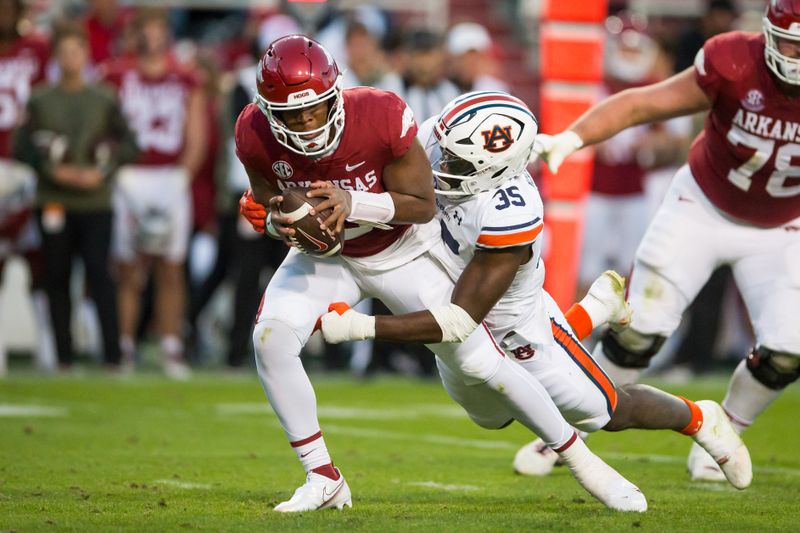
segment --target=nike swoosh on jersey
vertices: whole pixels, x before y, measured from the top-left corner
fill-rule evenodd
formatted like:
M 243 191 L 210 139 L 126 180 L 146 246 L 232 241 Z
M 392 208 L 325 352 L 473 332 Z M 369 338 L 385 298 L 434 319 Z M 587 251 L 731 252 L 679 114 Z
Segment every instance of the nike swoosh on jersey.
M 356 164 L 351 166 L 352 165 L 346 164 L 345 166 L 345 170 L 348 172 L 352 171 L 359 167 L 363 165 L 367 161 L 363 161 L 361 162 Z

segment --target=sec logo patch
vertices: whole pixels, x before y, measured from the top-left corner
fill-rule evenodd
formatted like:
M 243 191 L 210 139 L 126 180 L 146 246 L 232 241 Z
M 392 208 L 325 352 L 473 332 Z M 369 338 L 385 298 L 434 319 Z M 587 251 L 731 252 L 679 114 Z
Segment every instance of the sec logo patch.
M 279 160 L 272 165 L 273 172 L 279 177 L 284 178 L 290 178 L 293 174 L 293 170 L 290 164 L 283 160 Z

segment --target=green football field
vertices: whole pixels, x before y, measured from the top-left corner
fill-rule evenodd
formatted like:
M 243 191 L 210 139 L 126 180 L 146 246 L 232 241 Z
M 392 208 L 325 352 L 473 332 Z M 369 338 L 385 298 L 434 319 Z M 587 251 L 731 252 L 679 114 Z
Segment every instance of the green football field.
M 391 378 L 360 382 L 347 378 L 314 377 L 322 424 L 329 449 L 353 489 L 353 509 L 284 515 L 270 511 L 273 505 L 289 497 L 305 477 L 253 375 L 231 379 L 204 374 L 187 383 L 174 383 L 154 375 L 119 379 L 93 374 L 84 377 L 44 378 L 19 373 L 0 382 L 0 531 L 320 531 L 490 531 L 629 530 L 639 528 L 654 531 L 797 531 L 800 526 L 800 459 L 796 456 L 800 387 L 790 388 L 745 435 L 755 465 L 753 486 L 742 493 L 724 484 L 690 483 L 684 467 L 690 440 L 676 433 L 633 431 L 592 436 L 590 446 L 643 490 L 651 506 L 646 514 L 622 514 L 609 511 L 586 495 L 563 467 L 543 480 L 514 475 L 510 462 L 518 446 L 532 438 L 519 424 L 495 433 L 474 426 L 436 383 Z M 668 388 L 693 398 L 721 399 L 725 389 L 724 378 Z

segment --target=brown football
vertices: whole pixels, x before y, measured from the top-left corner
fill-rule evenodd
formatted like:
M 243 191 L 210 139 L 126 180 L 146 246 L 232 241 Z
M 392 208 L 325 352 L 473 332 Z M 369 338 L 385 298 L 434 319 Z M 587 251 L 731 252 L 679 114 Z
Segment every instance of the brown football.
M 341 253 L 343 246 L 341 235 L 335 235 L 331 230 L 321 230 L 320 225 L 331 213 L 330 209 L 324 211 L 313 216 L 308 213 L 310 209 L 323 201 L 324 197 L 309 198 L 305 194 L 311 189 L 303 187 L 287 189 L 281 192 L 283 199 L 280 208 L 281 215 L 291 218 L 293 222 L 292 226 L 295 230 L 295 235 L 289 239 L 298 250 L 306 254 L 321 257 L 331 257 Z

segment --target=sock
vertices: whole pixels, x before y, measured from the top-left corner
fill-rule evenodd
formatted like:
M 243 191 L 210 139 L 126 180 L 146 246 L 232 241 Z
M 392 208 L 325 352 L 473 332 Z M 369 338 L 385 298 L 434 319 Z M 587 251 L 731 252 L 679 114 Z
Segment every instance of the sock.
M 123 363 L 129 364 L 133 364 L 135 360 L 135 343 L 132 337 L 127 335 L 120 336 L 120 343 L 121 359 Z
M 679 432 L 685 435 L 690 436 L 694 435 L 702 428 L 703 422 L 703 414 L 699 407 L 692 401 L 682 396 L 677 397 L 684 401 L 689 408 L 691 413 L 691 418 L 689 423 L 682 429 Z
M 736 368 L 732 376 L 725 398 L 722 403 L 722 407 L 728 415 L 736 430 L 740 433 L 750 426 L 759 415 L 781 394 L 782 390 L 771 389 L 758 382 L 747 368 L 745 360 L 742 360 Z
M 162 354 L 165 359 L 175 360 L 179 361 L 183 359 L 184 344 L 181 338 L 176 335 L 165 335 L 161 338 L 160 347 Z
M 580 303 L 574 303 L 565 314 L 565 317 L 579 340 L 582 340 L 591 334 L 595 323 L 590 316 L 585 307 Z
M 307 473 L 314 470 L 314 472 L 332 479 L 338 479 L 339 475 L 334 468 L 321 431 L 317 431 L 316 433 L 304 439 L 296 441 L 290 443 Z
M 582 439 L 577 438 L 577 434 L 573 434 L 569 441 L 559 449 L 554 449 L 559 456 L 561 460 L 573 470 L 578 469 L 584 464 L 595 457 Z
M 592 354 L 592 358 L 596 362 L 618 387 L 627 384 L 635 383 L 643 369 L 633 368 L 624 368 L 612 362 L 604 353 L 602 340 L 595 347 Z
M 538 435 L 550 448 L 557 449 L 563 447 L 571 439 L 575 439 L 575 432 L 563 417 L 547 392 L 539 381 L 521 367 L 507 358 L 501 358 L 494 374 L 485 384 L 497 392 L 512 414 L 513 418 Z
M 32 292 L 32 302 L 37 328 L 35 356 L 39 369 L 47 371 L 53 371 L 57 366 L 57 360 L 55 344 L 55 337 L 53 332 L 47 297 L 43 290 L 37 290 Z

